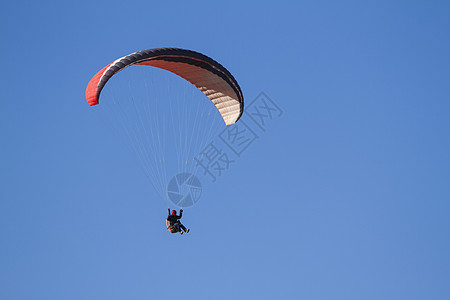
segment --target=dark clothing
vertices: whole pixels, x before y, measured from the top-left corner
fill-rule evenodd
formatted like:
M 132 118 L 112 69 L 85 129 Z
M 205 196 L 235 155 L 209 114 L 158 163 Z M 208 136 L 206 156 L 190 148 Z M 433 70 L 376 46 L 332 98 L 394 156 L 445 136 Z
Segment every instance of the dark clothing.
M 181 210 L 179 216 L 175 215 L 172 215 L 170 212 L 170 208 L 169 210 L 169 214 L 167 218 L 167 223 L 166 221 L 169 231 L 171 231 L 173 234 L 174 232 L 169 229 L 176 224 L 178 224 L 178 225 L 181 229 L 182 230 L 186 232 L 186 228 L 179 220 L 182 216 L 182 212 Z
M 167 218 L 168 221 L 172 223 L 178 223 L 181 221 L 177 221 L 182 218 L 182 211 L 180 211 L 180 215 L 179 216 L 175 215 L 171 215 L 169 209 L 169 214 Z

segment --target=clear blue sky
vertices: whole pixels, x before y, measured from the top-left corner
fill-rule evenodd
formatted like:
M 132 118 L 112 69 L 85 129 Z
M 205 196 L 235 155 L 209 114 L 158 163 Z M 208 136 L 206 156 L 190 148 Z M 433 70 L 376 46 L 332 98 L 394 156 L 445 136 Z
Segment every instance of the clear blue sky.
M 254 2 L 228 1 L 216 2 L 90 1 L 5 1 L 0 12 L 2 44 L 0 131 L 0 299 L 161 299 L 168 296 L 183 299 L 450 299 L 450 5 L 448 1 L 342 1 Z M 249 102 L 263 90 L 285 111 L 245 153 L 235 166 L 182 219 L 193 230 L 187 236 L 171 235 L 164 229 L 165 203 L 154 200 L 155 193 L 127 148 L 95 120 L 84 98 L 85 88 L 92 75 L 114 59 L 138 50 L 167 46 L 180 47 L 203 52 L 224 64 L 235 76 Z

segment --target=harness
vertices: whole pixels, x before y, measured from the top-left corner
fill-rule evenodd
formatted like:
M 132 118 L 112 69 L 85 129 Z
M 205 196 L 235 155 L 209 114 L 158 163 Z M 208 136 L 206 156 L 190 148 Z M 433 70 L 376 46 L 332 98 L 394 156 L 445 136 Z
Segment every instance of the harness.
M 168 220 L 166 220 L 166 226 L 168 230 L 172 233 L 176 233 L 180 231 L 180 228 L 179 223 L 172 223 Z

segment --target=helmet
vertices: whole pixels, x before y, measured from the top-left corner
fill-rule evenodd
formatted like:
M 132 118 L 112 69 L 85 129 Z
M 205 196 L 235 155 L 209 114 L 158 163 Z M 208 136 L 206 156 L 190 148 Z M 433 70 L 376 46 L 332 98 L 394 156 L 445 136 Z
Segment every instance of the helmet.
M 172 215 L 176 215 L 176 210 L 172 210 Z

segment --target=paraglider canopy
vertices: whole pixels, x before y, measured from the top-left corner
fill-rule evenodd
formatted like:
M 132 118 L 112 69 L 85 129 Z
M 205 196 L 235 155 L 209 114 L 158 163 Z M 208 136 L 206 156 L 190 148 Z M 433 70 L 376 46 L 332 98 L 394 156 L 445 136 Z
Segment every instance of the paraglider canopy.
M 167 70 L 189 81 L 208 97 L 214 104 L 219 111 L 226 125 L 234 124 L 242 116 L 244 105 L 242 92 L 238 84 L 230 72 L 219 63 L 203 54 L 190 50 L 175 48 L 156 48 L 133 53 L 118 59 L 108 65 L 102 69 L 92 78 L 87 87 L 86 92 L 86 98 L 90 106 L 98 104 L 101 91 L 110 78 L 119 71 L 131 65 L 142 65 L 151 66 Z

